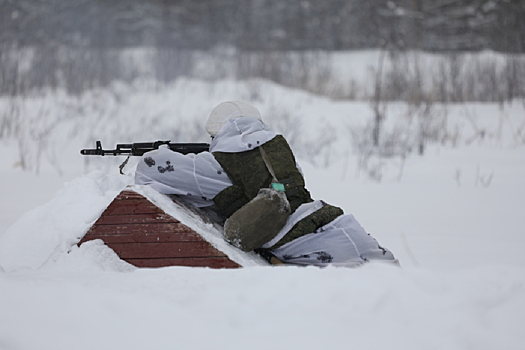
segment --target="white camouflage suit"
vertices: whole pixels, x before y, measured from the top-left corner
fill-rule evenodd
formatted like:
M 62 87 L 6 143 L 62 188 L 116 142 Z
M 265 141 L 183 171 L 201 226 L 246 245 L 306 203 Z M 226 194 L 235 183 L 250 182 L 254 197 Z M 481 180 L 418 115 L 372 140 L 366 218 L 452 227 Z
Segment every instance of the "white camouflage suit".
M 230 179 L 211 153 L 216 151 L 234 153 L 252 150 L 255 145 L 261 145 L 273 139 L 277 135 L 259 119 L 251 117 L 245 117 L 228 120 L 214 138 L 210 146 L 210 152 L 184 155 L 172 151 L 165 146 L 145 154 L 137 166 L 135 178 L 136 184 L 148 185 L 162 194 L 183 196 L 184 200 L 198 207 L 206 207 L 214 205 L 213 199 L 219 192 L 232 185 Z M 369 261 L 395 262 L 395 258 L 390 251 L 379 246 L 378 242 L 363 229 L 353 215 L 343 215 L 312 233 L 300 237 L 276 249 L 271 251 L 280 261 L 292 264 L 325 266 L 329 265 L 350 266 L 357 266 Z M 275 238 L 265 244 L 263 248 L 270 247 L 280 240 L 297 222 L 325 205 L 324 201 L 316 200 L 301 205 L 288 219 L 287 223 Z

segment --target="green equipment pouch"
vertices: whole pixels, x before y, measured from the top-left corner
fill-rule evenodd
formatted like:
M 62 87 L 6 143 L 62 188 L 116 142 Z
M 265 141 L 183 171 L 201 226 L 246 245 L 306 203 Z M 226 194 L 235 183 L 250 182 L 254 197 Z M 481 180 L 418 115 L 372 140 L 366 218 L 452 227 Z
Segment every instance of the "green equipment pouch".
M 258 195 L 230 216 L 226 221 L 224 227 L 224 234 L 227 241 L 236 247 L 244 251 L 251 251 L 261 247 L 276 236 L 285 225 L 291 212 L 290 206 L 284 192 L 275 190 L 272 188 L 264 188 L 259 191 Z
M 286 196 L 284 184 L 280 183 L 276 176 L 269 159 L 263 148 L 259 146 L 259 150 L 265 165 L 272 176 L 272 182 L 269 188 L 263 188 L 259 190 L 257 196 L 232 214 L 225 222 L 224 231 L 226 240 L 235 246 L 245 251 L 250 251 L 261 247 L 267 242 L 275 237 L 285 225 L 291 213 L 290 204 Z

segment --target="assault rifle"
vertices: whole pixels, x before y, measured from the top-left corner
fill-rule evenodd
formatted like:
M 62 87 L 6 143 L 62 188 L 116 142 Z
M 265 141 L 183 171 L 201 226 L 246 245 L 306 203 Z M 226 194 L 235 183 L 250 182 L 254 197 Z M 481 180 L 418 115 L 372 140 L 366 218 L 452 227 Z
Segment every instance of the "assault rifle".
M 137 156 L 141 156 L 145 153 L 159 148 L 162 145 L 166 145 L 173 151 L 183 154 L 204 152 L 209 150 L 209 143 L 170 143 L 170 141 L 161 141 L 125 144 L 117 144 L 115 149 L 111 150 L 106 150 L 102 148 L 101 141 L 96 141 L 96 149 L 83 149 L 79 152 L 83 155 L 96 155 L 100 156 L 111 155 L 116 156 L 120 155 Z
M 111 150 L 106 150 L 102 148 L 101 141 L 96 141 L 96 149 L 83 149 L 79 152 L 83 155 L 96 155 L 100 156 L 111 155 L 116 156 L 123 155 L 127 155 L 128 157 L 119 167 L 121 174 L 123 174 L 123 169 L 129 161 L 130 156 L 141 156 L 150 151 L 157 149 L 162 145 L 166 145 L 173 151 L 183 154 L 204 152 L 209 150 L 209 143 L 171 143 L 169 141 L 161 141 L 125 144 L 117 144 L 115 149 Z

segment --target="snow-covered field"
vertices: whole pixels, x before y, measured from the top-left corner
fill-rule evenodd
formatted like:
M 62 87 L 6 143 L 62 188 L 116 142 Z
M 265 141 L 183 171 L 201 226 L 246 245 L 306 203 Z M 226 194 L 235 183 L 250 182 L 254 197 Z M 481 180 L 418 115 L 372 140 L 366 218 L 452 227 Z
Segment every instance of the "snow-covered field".
M 138 85 L 88 92 L 77 99 L 60 93 L 18 102 L 21 130 L 16 138 L 0 140 L 0 350 L 37 349 L 305 349 L 324 348 L 347 349 L 522 349 L 525 338 L 525 255 L 520 251 L 525 240 L 525 106 L 521 100 L 508 105 L 480 104 L 436 106 L 435 115 L 447 114 L 439 143 L 429 143 L 423 156 L 412 153 L 386 159 L 358 151 L 356 146 L 374 116 L 369 104 L 363 102 L 333 101 L 266 82 L 214 82 L 183 80 L 155 91 Z M 88 159 L 78 155 L 79 148 L 92 148 L 98 138 L 107 149 L 118 143 L 163 139 L 182 142 L 207 141 L 203 128 L 208 112 L 219 102 L 232 99 L 250 100 L 261 110 L 264 120 L 291 140 L 313 196 L 339 206 L 353 215 L 379 242 L 393 251 L 403 267 L 371 265 L 356 269 L 252 266 L 237 270 L 218 270 L 191 268 L 136 269 L 119 260 L 112 251 L 95 241 L 78 248 L 74 245 L 121 189 L 132 182 L 133 162 L 125 168 L 126 176 L 118 175 L 118 161 L 110 158 Z M 390 135 L 413 135 L 414 121 L 407 118 L 407 105 L 389 105 L 384 131 Z M 32 172 L 20 170 L 21 158 Z

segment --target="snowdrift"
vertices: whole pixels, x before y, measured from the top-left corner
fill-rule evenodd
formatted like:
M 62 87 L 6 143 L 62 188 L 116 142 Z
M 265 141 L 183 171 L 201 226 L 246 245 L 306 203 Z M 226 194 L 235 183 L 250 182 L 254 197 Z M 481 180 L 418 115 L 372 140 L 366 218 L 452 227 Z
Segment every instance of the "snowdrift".
M 521 349 L 523 338 L 522 325 L 525 321 L 525 267 L 493 264 L 475 268 L 435 269 L 412 267 L 405 258 L 405 268 L 371 264 L 358 269 L 338 268 L 259 267 L 256 257 L 228 250 L 213 227 L 198 221 L 189 213 L 179 211 L 168 198 L 147 188 L 133 188 L 204 235 L 247 268 L 231 270 L 216 270 L 204 268 L 171 267 L 156 269 L 138 269 L 124 262 L 99 240 L 87 242 L 79 248 L 76 243 L 116 195 L 131 182 L 129 177 L 113 177 L 95 171 L 66 184 L 50 202 L 27 213 L 0 238 L 0 263 L 4 271 L 0 273 L 0 349 L 113 349 L 117 348 L 194 349 L 336 348 L 397 349 Z

